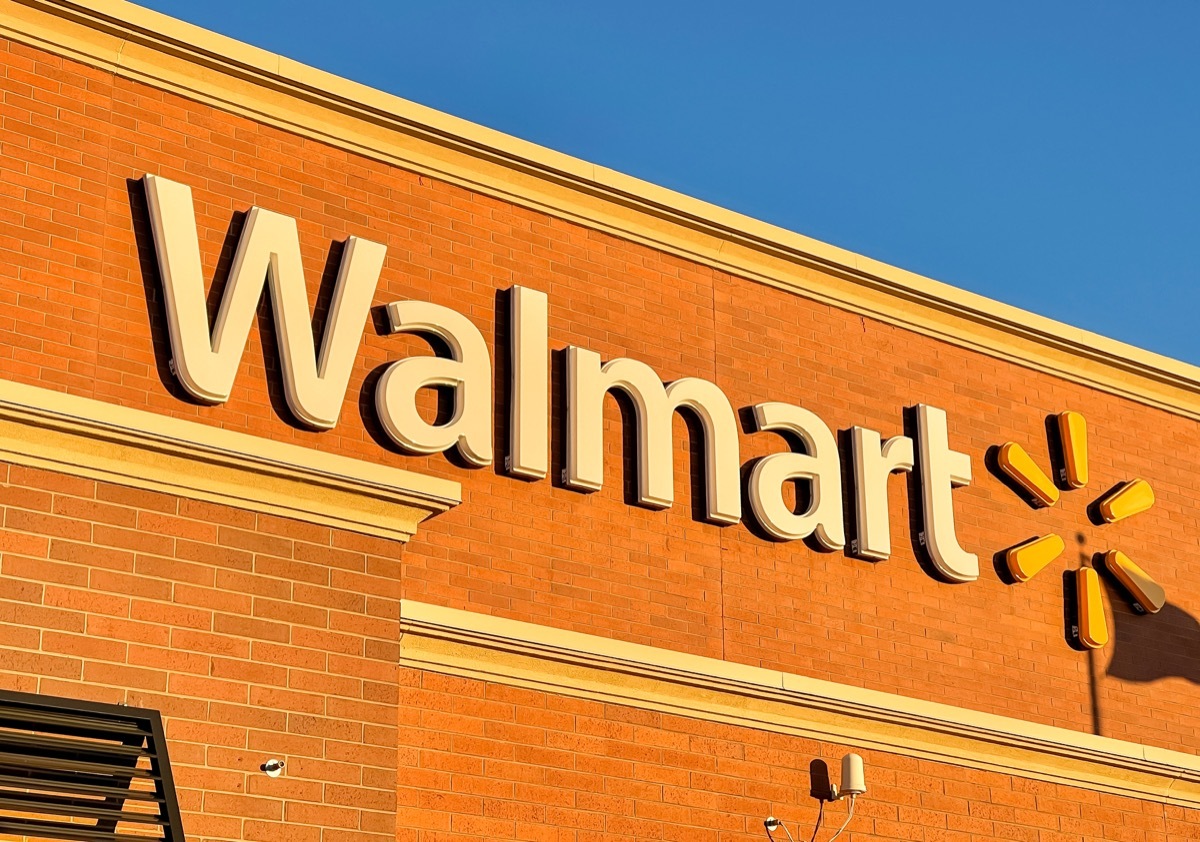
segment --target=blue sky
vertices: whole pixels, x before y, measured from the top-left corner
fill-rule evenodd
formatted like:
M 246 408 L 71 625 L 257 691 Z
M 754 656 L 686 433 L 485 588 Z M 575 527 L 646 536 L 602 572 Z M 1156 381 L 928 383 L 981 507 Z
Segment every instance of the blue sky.
M 1200 291 L 1200 3 L 1192 2 L 871 2 L 755 2 L 460 0 L 312 2 L 308 0 L 148 0 L 152 8 L 412 100 L 976 292 L 1170 356 L 1200 364 L 1200 340 L 1194 328 Z

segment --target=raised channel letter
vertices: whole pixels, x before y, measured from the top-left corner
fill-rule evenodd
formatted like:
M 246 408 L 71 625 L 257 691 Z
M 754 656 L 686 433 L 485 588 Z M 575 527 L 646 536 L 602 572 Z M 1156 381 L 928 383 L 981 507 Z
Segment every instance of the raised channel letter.
M 971 462 L 968 454 L 954 451 L 949 448 L 946 411 L 922 403 L 916 407 L 923 524 L 926 546 L 932 564 L 943 577 L 952 582 L 975 581 L 979 576 L 978 556 L 964 550 L 959 544 L 955 529 L 952 488 L 969 485 L 972 479 Z
M 548 296 L 543 292 L 515 285 L 510 291 L 510 343 L 511 393 L 509 410 L 510 426 L 510 451 L 506 468 L 510 474 L 530 479 L 542 479 L 547 475 L 549 463 L 548 443 L 550 410 L 548 389 L 549 359 L 548 328 Z
M 388 304 L 387 311 L 391 333 L 412 333 L 441 340 L 449 348 L 450 358 L 435 356 L 410 357 L 391 363 L 385 370 L 376 387 L 376 407 L 382 426 L 391 439 L 411 453 L 434 454 L 456 447 L 463 459 L 476 467 L 488 466 L 492 460 L 492 394 L 490 354 L 483 336 L 470 320 L 452 309 L 428 302 L 404 301 Z M 451 419 L 443 424 L 430 424 L 420 416 L 416 403 L 419 390 L 446 386 L 452 389 L 454 408 Z
M 888 504 L 888 479 L 893 472 L 912 472 L 914 465 L 914 447 L 912 439 L 906 436 L 891 437 L 884 442 L 878 432 L 862 427 L 852 427 L 851 440 L 855 487 L 856 541 L 852 554 L 857 557 L 877 561 L 885 560 L 891 556 L 890 527 L 890 512 Z
M 843 549 L 845 542 L 842 508 L 841 468 L 836 438 L 825 423 L 811 411 L 787 403 L 770 402 L 755 405 L 753 409 L 757 428 L 761 431 L 775 432 L 801 444 L 804 451 L 771 454 L 757 461 L 750 473 L 748 495 L 755 518 L 765 531 L 779 540 L 797 540 L 813 536 L 822 547 L 832 550 Z M 806 510 L 797 514 L 788 506 L 783 495 L 783 484 L 794 480 L 807 481 L 810 491 Z
M 174 372 L 185 390 L 200 401 L 216 404 L 228 401 L 264 285 L 269 281 L 286 401 L 296 418 L 312 428 L 329 429 L 336 425 L 387 249 L 384 245 L 353 236 L 346 241 L 327 320 L 319 358 L 315 352 L 309 303 L 295 219 L 254 206 L 248 211 L 211 334 L 208 323 L 204 282 L 191 187 L 148 173 L 144 178 L 157 259 L 163 285 Z
M 706 494 L 706 519 L 714 523 L 737 524 L 741 516 L 740 461 L 736 417 L 725 395 L 713 383 L 697 378 L 682 378 L 664 387 L 657 374 L 647 364 L 628 358 L 615 359 L 601 366 L 599 353 L 576 347 L 567 348 L 568 409 L 568 439 L 564 484 L 577 489 L 599 490 L 604 482 L 603 407 L 606 392 L 616 389 L 626 395 L 635 407 L 637 422 L 638 503 L 651 508 L 669 508 L 674 502 L 672 412 L 685 408 L 699 420 L 704 430 Z

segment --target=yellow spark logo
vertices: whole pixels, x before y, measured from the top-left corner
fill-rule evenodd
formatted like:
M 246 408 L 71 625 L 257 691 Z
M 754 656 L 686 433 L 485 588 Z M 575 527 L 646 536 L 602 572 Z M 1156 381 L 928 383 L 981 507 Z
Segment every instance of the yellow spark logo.
M 1059 485 L 1043 472 L 1029 454 L 1017 443 L 1007 442 L 997 452 L 997 467 L 1025 494 L 1030 505 L 1036 508 L 1055 506 L 1059 498 Z M 1075 572 L 1078 640 L 1085 647 L 1093 649 L 1104 646 L 1109 638 L 1099 577 L 1095 569 L 1085 565 Z M 1165 604 L 1164 590 L 1122 551 L 1113 549 L 1103 554 L 1103 566 L 1128 594 L 1136 610 L 1156 614 Z M 1085 488 L 1088 481 L 1086 422 L 1077 412 L 1064 412 L 1055 417 L 1062 448 L 1062 464 L 1059 471 L 1060 483 L 1070 490 Z M 1009 573 L 1017 583 L 1029 581 L 1066 550 L 1063 538 L 1053 533 L 1026 541 L 1005 551 L 1003 557 Z M 1102 523 L 1114 523 L 1147 510 L 1155 504 L 1153 490 L 1145 480 L 1135 479 L 1121 484 L 1095 502 L 1095 509 Z

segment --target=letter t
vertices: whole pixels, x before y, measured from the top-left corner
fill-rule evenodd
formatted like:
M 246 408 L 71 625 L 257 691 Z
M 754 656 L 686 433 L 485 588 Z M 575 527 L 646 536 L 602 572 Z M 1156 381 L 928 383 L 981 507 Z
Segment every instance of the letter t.
M 975 581 L 979 575 L 978 556 L 960 548 L 955 530 L 952 489 L 970 484 L 972 476 L 969 454 L 949 450 L 947 418 L 944 410 L 923 404 L 916 407 L 917 416 L 923 527 L 928 553 L 933 564 L 939 573 L 952 582 Z

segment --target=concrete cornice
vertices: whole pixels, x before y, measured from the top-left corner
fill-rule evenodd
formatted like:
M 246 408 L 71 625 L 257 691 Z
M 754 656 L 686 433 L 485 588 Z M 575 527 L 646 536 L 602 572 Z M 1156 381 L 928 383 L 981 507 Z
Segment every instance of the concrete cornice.
M 585 634 L 405 600 L 401 604 L 401 666 L 415 668 L 801 736 L 826 741 L 1188 807 L 1200 807 L 1200 758 L 1187 754 L 906 697 Z
M 812 299 L 1185 416 L 1200 419 L 1200 368 L 1026 312 L 409 102 L 120 0 L 0 0 L 0 34 L 304 136 L 588 226 Z
M 459 503 L 462 491 L 458 483 L 142 411 L 8 381 L 0 380 L 0 460 L 7 462 L 242 508 L 402 541 L 410 539 L 422 521 Z

